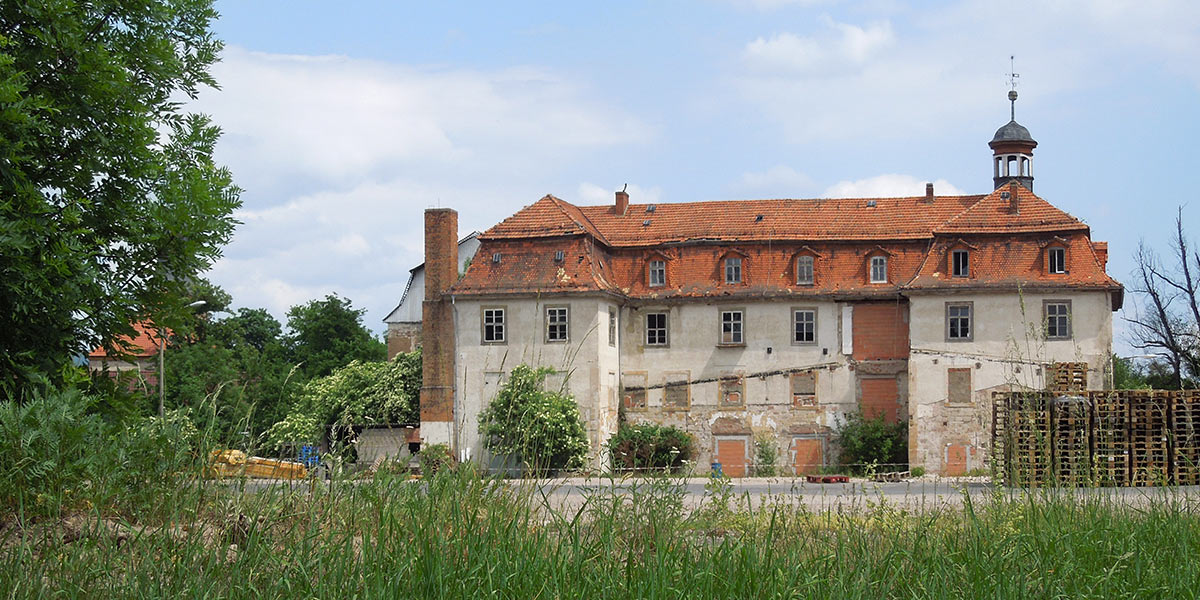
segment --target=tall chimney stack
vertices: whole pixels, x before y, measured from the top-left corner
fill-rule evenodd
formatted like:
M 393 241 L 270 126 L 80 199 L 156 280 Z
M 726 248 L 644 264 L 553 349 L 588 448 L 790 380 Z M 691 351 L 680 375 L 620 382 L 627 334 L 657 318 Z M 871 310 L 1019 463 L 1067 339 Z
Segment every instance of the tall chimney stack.
M 422 331 L 423 358 L 420 397 L 421 436 L 423 444 L 445 443 L 457 450 L 453 433 L 454 414 L 455 328 L 453 309 L 446 292 L 457 281 L 458 261 L 457 238 L 457 212 L 446 207 L 425 210 L 425 297 L 423 302 Z
M 935 198 L 934 191 L 934 183 L 926 183 L 925 194 L 925 202 L 931 204 L 933 203 Z
M 1019 208 L 1018 191 L 1021 186 L 1015 179 L 1009 183 L 1009 209 L 1012 214 L 1016 214 L 1019 213 Z

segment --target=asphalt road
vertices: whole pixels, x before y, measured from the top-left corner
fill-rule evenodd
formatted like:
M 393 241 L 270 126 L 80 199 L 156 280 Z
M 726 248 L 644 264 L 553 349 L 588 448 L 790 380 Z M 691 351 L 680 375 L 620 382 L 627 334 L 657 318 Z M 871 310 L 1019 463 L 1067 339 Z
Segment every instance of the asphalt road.
M 1054 496 L 1081 499 L 1101 499 L 1133 505 L 1167 499 L 1179 500 L 1200 505 L 1200 486 L 1121 488 L 1049 489 L 1024 490 L 995 486 L 981 479 L 951 479 L 927 478 L 887 484 L 854 479 L 849 483 L 818 484 L 790 478 L 744 478 L 728 480 L 730 501 L 753 507 L 772 504 L 804 505 L 811 510 L 843 510 L 866 509 L 882 504 L 912 510 L 930 510 L 961 507 L 968 497 L 973 501 L 982 501 L 996 494 L 1014 498 Z M 629 495 L 653 493 L 654 479 L 563 478 L 539 480 L 505 480 L 505 485 L 528 486 L 535 498 L 556 510 L 576 510 L 590 498 L 600 499 L 616 494 Z M 670 479 L 671 484 L 681 486 L 684 506 L 696 507 L 716 491 L 710 479 L 705 478 Z M 275 488 L 309 489 L 313 485 L 325 487 L 329 482 L 304 480 L 295 481 L 247 480 L 241 489 L 249 493 Z M 353 480 L 333 485 L 354 485 Z M 228 482 L 229 486 L 238 486 L 240 482 Z

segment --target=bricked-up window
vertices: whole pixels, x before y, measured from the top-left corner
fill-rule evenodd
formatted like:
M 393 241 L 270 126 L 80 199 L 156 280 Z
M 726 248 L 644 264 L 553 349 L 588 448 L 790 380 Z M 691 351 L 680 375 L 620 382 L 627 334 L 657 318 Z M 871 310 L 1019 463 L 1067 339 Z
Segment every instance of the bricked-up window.
M 816 344 L 816 308 L 798 308 L 793 310 L 793 338 L 792 340 L 794 344 Z
M 669 345 L 668 328 L 668 313 L 662 312 L 646 313 L 646 346 L 665 346 Z
M 968 403 L 972 402 L 972 377 L 970 368 L 948 368 L 948 402 L 953 403 Z
M 870 283 L 885 283 L 888 281 L 887 276 L 887 256 L 872 256 L 870 262 Z
M 718 408 L 741 408 L 745 406 L 744 389 L 744 377 L 740 374 L 729 374 L 722 376 L 718 383 L 719 398 L 718 399 Z
M 796 260 L 796 281 L 797 285 L 812 285 L 814 282 L 814 258 L 811 256 L 799 256 Z
M 952 274 L 955 277 L 969 277 L 970 272 L 969 263 L 969 254 L 967 250 L 958 249 L 951 252 Z
M 725 259 L 724 263 L 725 283 L 730 284 L 742 283 L 742 259 L 737 257 L 730 257 Z
M 812 371 L 796 373 L 790 374 L 790 386 L 793 406 L 797 408 L 814 408 L 818 406 L 816 391 L 816 372 Z
M 690 371 L 668 372 L 664 374 L 664 393 L 663 406 L 664 410 L 688 410 L 690 406 Z
M 617 334 L 617 310 L 613 307 L 609 307 L 608 312 L 609 312 L 608 335 L 608 344 L 615 347 Z
M 973 341 L 973 303 L 946 303 L 946 341 Z
M 645 372 L 625 372 L 622 378 L 622 393 L 624 406 L 626 410 L 637 411 L 644 411 L 647 407 L 647 376 Z
M 546 307 L 546 342 L 552 343 L 567 342 L 569 338 L 568 324 L 569 320 L 569 311 L 568 307 Z
M 1052 274 L 1062 274 L 1066 273 L 1065 260 L 1065 248 L 1061 247 L 1050 247 L 1047 252 L 1048 268 L 1048 272 Z
M 719 342 L 722 345 L 739 345 L 744 344 L 743 318 L 744 314 L 742 310 L 723 310 L 720 312 L 721 318 L 721 328 Z
M 651 260 L 648 264 L 648 285 L 651 287 L 660 287 L 665 285 L 665 261 L 661 260 Z
M 484 308 L 482 314 L 482 342 L 498 344 L 506 342 L 506 329 L 505 308 L 501 307 L 495 307 L 493 308 Z
M 1051 339 L 1071 339 L 1071 304 L 1069 300 L 1046 300 L 1044 304 L 1044 308 L 1046 328 L 1046 338 Z

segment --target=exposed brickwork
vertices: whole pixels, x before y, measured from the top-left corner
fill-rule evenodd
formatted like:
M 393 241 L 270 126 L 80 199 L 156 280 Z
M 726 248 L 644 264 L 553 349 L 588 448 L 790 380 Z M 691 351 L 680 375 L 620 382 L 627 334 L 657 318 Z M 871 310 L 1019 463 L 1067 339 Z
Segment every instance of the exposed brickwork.
M 904 419 L 897 380 L 892 376 L 887 378 L 860 378 L 859 382 L 861 393 L 861 408 L 865 418 L 870 419 L 882 415 L 886 423 L 895 423 Z
M 389 325 L 387 336 L 388 355 L 389 359 L 402 352 L 409 352 L 421 345 L 421 337 L 422 323 L 393 323 Z
M 444 294 L 457 279 L 457 213 L 450 209 L 427 209 L 425 215 L 426 276 L 422 318 L 423 380 L 420 396 L 421 422 L 453 422 L 454 390 L 455 330 L 453 308 Z
M 909 339 L 908 306 L 906 302 L 855 303 L 853 313 L 853 357 L 857 360 L 873 360 L 906 359 L 909 353 Z

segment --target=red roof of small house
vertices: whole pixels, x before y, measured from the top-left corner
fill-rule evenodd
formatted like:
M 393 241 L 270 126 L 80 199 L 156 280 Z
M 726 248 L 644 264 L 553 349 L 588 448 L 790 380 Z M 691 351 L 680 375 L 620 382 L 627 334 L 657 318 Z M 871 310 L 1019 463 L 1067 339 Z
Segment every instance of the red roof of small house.
M 122 336 L 118 339 L 131 346 L 131 356 L 136 357 L 145 357 L 157 355 L 159 335 L 153 325 L 145 323 L 136 323 L 132 325 L 135 332 L 135 337 Z M 88 354 L 88 359 L 102 359 L 111 356 L 103 347 L 98 347 Z
M 861 297 L 894 296 L 904 291 L 940 288 L 1007 288 L 1012 286 L 1120 290 L 1122 286 L 1105 273 L 1105 259 L 1096 254 L 1102 243 L 1091 241 L 1089 226 L 1018 185 L 1004 186 L 986 195 L 889 198 L 747 200 L 630 205 L 624 214 L 617 214 L 613 205 L 577 207 L 549 194 L 483 233 L 478 257 L 452 291 L 457 294 L 499 294 L 605 292 L 643 299 L 687 297 L 750 297 L 824 295 Z M 949 277 L 948 252 L 958 245 L 970 249 L 972 270 L 967 278 Z M 1056 245 L 1066 249 L 1066 273 L 1051 274 L 1046 267 L 1046 248 Z M 814 258 L 814 282 L 797 285 L 794 260 L 804 253 Z M 731 256 L 742 259 L 742 282 L 725 283 L 722 259 Z M 870 260 L 875 255 L 887 256 L 887 283 L 869 282 Z M 651 260 L 665 261 L 666 285 L 650 287 L 646 267 Z

